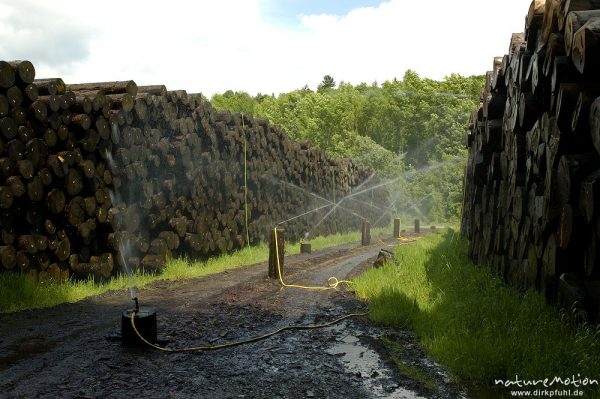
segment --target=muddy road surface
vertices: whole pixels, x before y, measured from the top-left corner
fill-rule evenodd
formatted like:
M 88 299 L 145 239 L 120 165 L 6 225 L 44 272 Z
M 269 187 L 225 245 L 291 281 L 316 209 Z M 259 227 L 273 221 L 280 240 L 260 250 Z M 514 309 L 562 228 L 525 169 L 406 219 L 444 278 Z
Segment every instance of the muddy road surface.
M 108 293 L 76 303 L 0 316 L 0 398 L 333 398 L 460 398 L 466 396 L 448 378 L 442 368 L 426 357 L 419 347 L 417 339 L 408 332 L 375 325 L 366 317 L 350 318 L 327 328 L 288 331 L 254 343 L 219 350 L 187 353 L 165 353 L 149 348 L 131 348 L 123 346 L 119 338 L 122 311 L 132 306 L 128 294 L 122 291 Z M 343 287 L 328 291 L 308 291 L 295 288 L 283 288 L 277 280 L 267 279 L 267 265 L 262 263 L 202 278 L 172 282 L 158 282 L 139 291 L 140 304 L 153 307 L 157 310 L 159 344 L 171 348 L 218 344 L 255 337 L 286 326 L 326 323 L 346 314 L 366 311 L 367 307 Z M 396 241 L 379 241 L 370 246 L 347 245 L 302 255 L 287 256 L 285 260 L 285 279 L 288 283 L 325 286 L 329 277 L 350 278 L 370 266 L 381 248 L 392 249 Z M 402 343 L 402 351 L 392 356 L 385 343 L 390 337 Z M 393 363 L 399 357 L 413 372 L 403 372 Z

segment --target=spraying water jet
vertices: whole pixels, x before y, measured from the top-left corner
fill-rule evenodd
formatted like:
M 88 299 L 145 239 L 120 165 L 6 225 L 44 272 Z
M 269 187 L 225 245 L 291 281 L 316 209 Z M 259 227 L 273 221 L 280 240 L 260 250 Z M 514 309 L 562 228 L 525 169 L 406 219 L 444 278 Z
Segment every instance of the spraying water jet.
M 140 337 L 151 343 L 157 343 L 157 319 L 156 310 L 152 307 L 144 306 L 140 306 L 138 295 L 138 290 L 134 280 L 133 272 L 129 266 L 127 260 L 132 250 L 131 244 L 127 238 L 119 239 L 117 246 L 119 263 L 130 279 L 129 295 L 134 306 L 123 311 L 121 315 L 121 338 L 123 346 L 134 347 L 147 347 L 147 345 Z M 110 169 L 114 174 L 118 173 L 117 166 L 111 153 L 106 151 L 105 156 Z M 110 196 L 113 206 L 118 203 L 122 203 L 122 199 L 118 192 L 111 190 Z M 119 134 L 118 125 L 112 124 L 112 134 L 118 139 Z M 126 217 L 123 222 L 126 229 L 132 221 Z M 132 319 L 135 324 L 135 330 L 132 324 Z

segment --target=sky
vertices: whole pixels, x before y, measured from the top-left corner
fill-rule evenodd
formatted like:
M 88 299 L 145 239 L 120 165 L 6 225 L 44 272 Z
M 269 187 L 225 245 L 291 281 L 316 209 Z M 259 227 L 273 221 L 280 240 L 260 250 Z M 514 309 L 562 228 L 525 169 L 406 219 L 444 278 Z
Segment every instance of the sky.
M 134 79 L 138 85 L 163 84 L 170 90 L 186 90 L 190 93 L 202 93 L 207 96 L 229 90 L 268 94 L 287 92 L 307 85 L 314 90 L 327 73 L 336 80 L 356 84 L 401 79 L 407 69 L 415 70 L 420 76 L 440 80 L 454 72 L 466 76 L 483 74 L 492 67 L 493 57 L 504 55 L 508 50 L 511 33 L 523 31 L 530 0 L 433 0 L 425 1 L 403 0 L 172 0 L 104 0 L 97 2 L 74 0 L 0 0 L 0 60 L 27 59 L 34 63 L 37 78 L 61 77 L 66 83 L 77 83 Z

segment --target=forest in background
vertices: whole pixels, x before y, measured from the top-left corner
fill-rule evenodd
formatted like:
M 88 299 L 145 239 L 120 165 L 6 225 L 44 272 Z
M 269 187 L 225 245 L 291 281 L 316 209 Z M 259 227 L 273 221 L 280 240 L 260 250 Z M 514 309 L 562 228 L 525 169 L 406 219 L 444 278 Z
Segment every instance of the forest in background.
M 384 180 L 395 180 L 390 185 L 390 211 L 397 217 L 403 218 L 405 223 L 416 217 L 427 223 L 456 223 L 460 215 L 464 168 L 466 161 L 464 142 L 465 129 L 471 112 L 479 105 L 480 94 L 484 81 L 484 76 L 463 77 L 454 73 L 440 81 L 420 77 L 409 69 L 402 78 L 379 83 L 353 85 L 341 81 L 338 85 L 333 77 L 326 75 L 315 91 L 305 87 L 288 93 L 252 96 L 242 91 L 230 91 L 213 95 L 210 101 L 215 108 L 250 114 L 267 119 L 285 129 L 291 139 L 306 140 L 324 150 L 331 156 L 353 158 L 356 162 L 369 167 Z

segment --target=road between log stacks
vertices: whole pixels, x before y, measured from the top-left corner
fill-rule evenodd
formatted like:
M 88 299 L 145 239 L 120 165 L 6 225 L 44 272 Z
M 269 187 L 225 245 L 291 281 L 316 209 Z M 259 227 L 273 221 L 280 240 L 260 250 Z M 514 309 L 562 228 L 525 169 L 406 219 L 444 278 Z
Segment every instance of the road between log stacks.
M 121 313 L 132 305 L 126 292 L 111 292 L 78 303 L 0 316 L 0 398 L 121 398 L 125 397 L 170 398 L 453 398 L 466 397 L 458 387 L 450 382 L 444 370 L 424 355 L 416 338 L 407 331 L 377 326 L 365 317 L 349 319 L 328 328 L 286 332 L 256 343 L 215 351 L 167 354 L 148 348 L 127 348 L 119 340 Z M 263 263 L 201 278 L 179 281 L 161 281 L 139 291 L 141 305 L 155 307 L 157 311 L 159 342 L 171 348 L 217 344 L 251 338 L 285 326 L 325 323 L 348 313 L 364 311 L 368 308 L 344 288 L 320 292 L 281 287 L 278 281 L 267 277 L 267 264 Z M 325 285 L 328 277 L 351 278 L 371 266 L 380 249 L 393 249 L 396 241 L 378 241 L 369 246 L 346 245 L 301 255 L 286 256 L 285 282 L 309 285 Z M 426 375 L 428 384 L 414 380 L 398 371 L 383 343 L 383 338 L 392 338 L 403 343 L 402 361 Z

